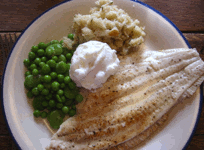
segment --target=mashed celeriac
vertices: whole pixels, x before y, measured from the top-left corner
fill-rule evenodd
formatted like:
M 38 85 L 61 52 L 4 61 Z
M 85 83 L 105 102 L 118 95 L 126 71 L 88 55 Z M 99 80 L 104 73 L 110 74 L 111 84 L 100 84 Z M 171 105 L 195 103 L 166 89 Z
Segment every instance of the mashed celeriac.
M 90 13 L 86 15 L 78 14 L 75 15 L 73 28 L 75 33 L 75 40 L 78 40 L 78 43 L 83 43 L 92 40 L 100 41 L 108 44 L 111 48 L 116 50 L 120 53 L 123 54 L 127 54 L 129 50 L 130 49 L 138 46 L 144 42 L 144 36 L 146 35 L 144 31 L 144 27 L 140 26 L 140 22 L 138 19 L 134 19 L 129 16 L 125 11 L 117 7 L 117 5 L 113 5 L 113 1 L 111 0 L 98 0 L 96 3 L 96 7 L 91 8 Z

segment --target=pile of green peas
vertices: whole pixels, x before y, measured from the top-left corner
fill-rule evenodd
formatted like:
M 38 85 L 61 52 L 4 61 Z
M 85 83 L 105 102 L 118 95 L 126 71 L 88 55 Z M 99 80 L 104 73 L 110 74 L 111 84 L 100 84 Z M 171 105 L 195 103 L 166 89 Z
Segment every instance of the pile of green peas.
M 28 58 L 23 61 L 24 65 L 27 67 L 28 71 L 25 72 L 25 80 L 24 84 L 26 89 L 28 90 L 27 95 L 28 98 L 33 98 L 32 104 L 34 109 L 33 116 L 38 117 L 47 118 L 49 122 L 51 127 L 55 129 L 58 129 L 62 122 L 66 114 L 71 117 L 76 114 L 76 104 L 83 101 L 83 96 L 79 92 L 79 90 L 76 85 L 71 79 L 69 75 L 70 64 L 71 65 L 70 61 L 75 50 L 69 50 L 65 47 L 63 47 L 63 41 L 53 40 L 46 44 L 44 42 L 40 42 L 38 45 L 32 46 L 31 50 L 28 55 Z M 69 33 L 68 38 L 73 39 L 74 35 Z

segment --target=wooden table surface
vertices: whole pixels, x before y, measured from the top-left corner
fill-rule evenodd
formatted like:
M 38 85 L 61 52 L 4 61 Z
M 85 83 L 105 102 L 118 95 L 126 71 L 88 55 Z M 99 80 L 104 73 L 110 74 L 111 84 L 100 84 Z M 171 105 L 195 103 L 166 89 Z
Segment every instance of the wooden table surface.
M 200 54 L 201 57 L 204 61 L 204 0 L 150 0 L 142 0 L 142 1 L 158 10 L 170 19 L 183 33 L 183 34 L 189 42 L 192 47 L 196 48 Z M 27 0 L 1 0 L 0 9 L 0 37 L 1 35 L 4 42 L 4 44 L 0 46 L 0 78 L 2 77 L 4 65 L 5 61 L 10 50 L 9 48 L 3 51 L 3 45 L 10 41 L 4 41 L 4 35 L 8 36 L 10 34 L 13 38 L 15 33 L 18 37 L 29 23 L 39 15 L 46 10 L 51 7 L 63 1 L 63 0 Z M 2 106 L 0 104 L 0 150 L 14 150 L 18 149 L 16 145 L 10 135 L 4 118 L 2 110 Z M 204 150 L 204 109 L 203 109 L 196 131 L 189 145 L 188 144 L 187 150 Z M 2 102 L 2 96 L 1 99 Z

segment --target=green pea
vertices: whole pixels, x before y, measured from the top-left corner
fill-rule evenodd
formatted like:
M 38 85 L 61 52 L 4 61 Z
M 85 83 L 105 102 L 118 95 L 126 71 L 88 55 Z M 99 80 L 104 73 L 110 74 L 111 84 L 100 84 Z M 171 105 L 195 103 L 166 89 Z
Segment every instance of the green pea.
M 57 56 L 53 56 L 52 59 L 53 60 L 56 62 L 58 62 L 58 57 Z
M 47 110 L 51 111 L 53 109 L 49 106 L 48 105 Z M 48 116 L 49 116 L 49 115 L 48 114 Z
M 39 78 L 40 82 L 44 82 L 44 76 L 42 74 Z
M 44 42 L 40 42 L 38 45 L 39 48 L 41 49 L 45 49 L 47 46 Z
M 49 105 L 47 101 L 43 101 L 42 104 L 43 107 L 47 107 Z
M 75 89 L 76 88 L 76 84 L 75 83 L 71 81 L 71 82 L 68 83 L 69 88 L 71 89 Z
M 29 68 L 30 70 L 37 69 L 37 65 L 35 64 L 31 64 Z
M 74 54 L 75 50 L 72 50 L 70 51 L 72 55 Z
M 32 75 L 37 76 L 39 73 L 40 72 L 36 69 L 33 69 L 32 71 Z
M 55 72 L 51 72 L 50 75 L 52 79 L 56 79 L 57 77 L 57 73 Z
M 33 114 L 35 117 L 39 117 L 41 114 L 41 113 L 39 110 L 35 110 L 33 113 Z
M 43 84 L 45 88 L 49 89 L 49 91 L 52 87 L 52 83 L 51 82 L 47 83 L 43 82 L 45 83 Z
M 59 44 L 59 41 L 57 40 L 53 40 L 49 43 L 54 44 Z
M 41 68 L 45 65 L 45 62 L 40 62 L 39 65 Z
M 29 90 L 32 88 L 30 87 L 25 83 L 27 82 L 24 82 L 24 83 L 24 87 Z
M 68 34 L 68 38 L 72 40 L 74 39 L 74 34 Z
M 25 80 L 24 85 L 30 89 L 31 88 L 35 87 L 39 84 L 40 80 L 38 78 L 34 78 L 34 76 L 33 75 L 29 75 L 27 76 L 26 76 Z
M 42 62 L 46 62 L 47 60 L 47 58 L 46 57 L 42 57 L 41 60 Z
M 48 64 L 45 64 L 42 68 L 42 73 L 45 74 L 49 74 L 51 70 Z
M 53 49 L 49 48 L 47 49 L 46 50 L 46 55 L 47 57 L 51 57 L 52 56 L 54 52 Z
M 54 47 L 54 54 L 57 55 L 61 55 L 63 51 L 62 46 L 61 44 L 55 44 L 51 45 Z
M 28 91 L 27 93 L 27 97 L 30 98 L 34 97 L 33 96 L 33 95 L 32 91 Z
M 46 56 L 51 57 L 54 53 L 54 49 L 53 45 L 51 45 L 47 47 L 45 51 Z
M 47 100 L 53 99 L 52 98 L 52 94 L 50 93 L 44 98 Z
M 63 40 L 62 41 L 61 39 L 60 44 L 63 44 Z
M 75 115 L 76 114 L 76 110 L 72 109 L 70 109 L 68 113 L 69 116 L 71 117 Z
M 72 92 L 75 96 L 75 97 L 79 94 L 79 90 L 76 88 L 72 90 Z
M 67 63 L 67 70 L 70 70 L 71 63 Z
M 47 118 L 49 122 L 51 127 L 55 129 L 58 129 L 63 122 L 63 118 L 61 113 L 57 110 L 53 111 L 52 111 L 48 117 L 49 117 L 49 119 Z
M 58 95 L 61 96 L 62 96 L 64 92 L 62 91 L 64 90 L 59 89 L 57 92 Z
M 71 82 L 71 80 L 70 76 L 66 76 L 64 79 L 64 83 L 67 84 L 70 82 Z
M 66 100 L 65 96 L 61 96 L 61 99 L 62 103 L 66 102 Z
M 37 52 L 38 56 L 42 57 L 43 56 L 45 52 L 44 49 L 39 49 Z
M 63 104 L 61 103 L 57 103 L 56 106 L 59 110 L 60 109 L 63 107 Z
M 43 95 L 48 95 L 49 94 L 49 90 L 44 88 L 41 93 Z
M 54 91 L 58 91 L 59 89 L 60 84 L 56 81 L 55 80 L 52 84 L 52 90 Z
M 29 60 L 34 60 L 36 58 L 36 54 L 33 52 L 29 52 L 28 56 Z
M 26 71 L 25 74 L 25 76 L 31 75 L 31 72 L 30 71 Z
M 62 83 L 64 80 L 64 75 L 60 74 L 59 73 L 57 77 L 58 81 L 58 82 Z
M 41 114 L 42 119 L 43 118 L 46 118 L 48 114 L 46 113 L 48 112 L 43 111 Z
M 67 106 L 70 106 L 72 104 L 73 100 L 69 100 L 65 102 L 66 107 Z
M 66 56 L 67 60 L 71 60 L 72 56 L 72 53 L 67 53 Z
M 51 45 L 51 41 L 46 44 L 48 46 L 50 46 Z
M 36 87 L 32 89 L 32 94 L 36 96 L 39 95 L 39 91 L 37 87 Z
M 50 75 L 45 75 L 44 78 L 44 82 L 46 83 L 50 83 L 52 79 Z
M 67 70 L 64 74 L 65 76 L 69 76 L 69 70 Z
M 66 56 L 66 55 L 70 50 L 66 47 L 62 47 L 63 51 L 63 53 L 62 54 Z
M 76 105 L 73 104 L 71 107 L 71 109 L 77 110 L 76 109 Z
M 69 107 L 65 106 L 64 107 L 63 105 L 62 110 L 64 114 L 68 114 L 69 110 Z
M 58 102 L 62 102 L 62 101 L 59 95 L 57 93 L 56 95 L 56 100 L 57 98 Z
M 74 99 L 75 97 L 74 93 L 73 93 L 67 88 L 65 88 L 64 91 L 65 98 L 66 97 L 69 99 Z
M 67 70 L 67 66 L 65 62 L 62 61 L 58 63 L 57 62 L 56 69 L 57 74 L 62 74 L 66 72 Z
M 35 58 L 34 62 L 36 65 L 40 65 L 38 64 L 42 61 L 41 60 L 40 58 Z
M 37 84 L 39 85 L 37 87 L 39 91 L 42 91 L 44 88 L 45 87 L 41 84 Z
M 56 67 L 56 63 L 55 60 L 50 59 L 47 63 L 51 68 L 52 68 Z
M 24 61 L 23 62 L 26 67 L 29 67 L 30 65 L 30 60 L 28 59 L 24 59 Z
M 83 101 L 83 96 L 80 94 L 78 94 L 75 98 L 75 100 L 79 103 Z
M 56 103 L 54 100 L 50 100 L 49 103 L 50 108 L 51 107 L 55 107 Z
M 37 110 L 35 109 L 39 110 L 43 110 L 44 108 L 42 105 L 42 103 L 44 99 L 45 98 L 41 95 L 37 96 L 36 96 L 33 101 L 32 104 L 34 109 Z
M 37 52 L 39 48 L 37 47 L 39 46 L 35 46 L 35 45 L 31 47 L 31 51 L 35 53 Z
M 61 83 L 60 86 L 60 88 L 65 88 L 65 83 Z
M 67 61 L 65 56 L 62 54 L 58 57 L 58 62 L 61 62 L 62 61 L 66 63 L 66 61 Z
M 45 44 L 46 45 L 46 49 L 50 44 L 50 42 Z
M 64 118 L 65 116 L 65 114 L 61 111 L 63 110 L 56 110 L 60 113 L 60 117 Z

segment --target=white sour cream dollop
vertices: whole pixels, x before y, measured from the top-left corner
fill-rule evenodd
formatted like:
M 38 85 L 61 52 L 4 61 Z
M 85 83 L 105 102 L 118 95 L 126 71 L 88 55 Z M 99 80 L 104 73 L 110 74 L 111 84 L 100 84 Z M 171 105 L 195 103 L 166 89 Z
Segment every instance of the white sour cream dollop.
M 108 44 L 102 42 L 96 41 L 90 41 L 79 45 L 73 55 L 71 61 L 70 71 L 69 71 L 71 79 L 75 82 L 78 87 L 83 87 L 90 90 L 95 89 L 101 87 L 103 83 L 105 83 L 110 76 L 115 74 L 119 65 L 120 62 L 116 54 L 116 50 L 111 49 Z

